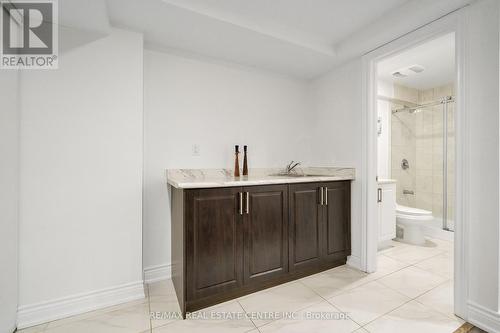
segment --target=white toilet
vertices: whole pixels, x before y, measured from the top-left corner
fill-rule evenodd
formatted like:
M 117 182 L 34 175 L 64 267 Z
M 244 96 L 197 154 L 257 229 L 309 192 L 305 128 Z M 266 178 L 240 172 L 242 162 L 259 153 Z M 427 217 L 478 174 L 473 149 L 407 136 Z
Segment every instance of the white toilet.
M 400 240 L 404 242 L 417 245 L 421 245 L 425 244 L 425 239 L 423 231 L 423 226 L 427 223 L 433 220 L 432 212 L 425 210 L 401 205 L 397 205 L 396 209 L 397 237 Z

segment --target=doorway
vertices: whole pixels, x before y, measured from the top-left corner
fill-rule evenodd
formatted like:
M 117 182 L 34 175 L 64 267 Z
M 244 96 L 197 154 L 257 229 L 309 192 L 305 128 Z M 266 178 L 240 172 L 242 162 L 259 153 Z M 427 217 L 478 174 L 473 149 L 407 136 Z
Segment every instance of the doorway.
M 454 313 L 463 317 L 465 313 L 465 297 L 466 293 L 462 213 L 457 207 L 463 207 L 461 200 L 463 188 L 462 167 L 457 161 L 462 161 L 463 152 L 459 148 L 462 141 L 464 111 L 461 102 L 464 91 L 464 79 L 462 70 L 464 59 L 464 37 L 461 31 L 463 19 L 459 13 L 454 13 L 416 30 L 365 55 L 363 59 L 364 67 L 363 116 L 364 122 L 364 162 L 361 174 L 366 180 L 362 190 L 363 207 L 362 220 L 362 250 L 361 267 L 368 272 L 376 272 L 379 243 L 379 228 L 378 221 L 380 196 L 378 177 L 396 180 L 396 214 L 429 214 L 424 234 L 428 238 L 447 239 L 453 242 L 451 252 L 454 256 Z M 453 82 L 441 82 L 434 86 L 408 87 L 401 84 L 392 86 L 392 94 L 384 95 L 379 75 L 389 76 L 395 81 L 402 82 L 419 81 L 409 77 L 432 69 L 408 59 L 408 52 L 429 44 L 442 45 L 445 39 L 454 43 L 453 55 Z M 379 136 L 382 132 L 385 124 L 387 151 L 379 154 Z M 405 223 L 396 223 L 394 238 L 404 239 Z M 379 119 L 377 111 L 381 102 L 389 109 L 385 119 Z M 398 58 L 406 61 L 389 70 L 383 66 Z M 411 227 L 405 228 L 408 235 Z M 392 134 L 399 137 L 391 138 Z M 391 121 L 395 123 L 392 128 Z

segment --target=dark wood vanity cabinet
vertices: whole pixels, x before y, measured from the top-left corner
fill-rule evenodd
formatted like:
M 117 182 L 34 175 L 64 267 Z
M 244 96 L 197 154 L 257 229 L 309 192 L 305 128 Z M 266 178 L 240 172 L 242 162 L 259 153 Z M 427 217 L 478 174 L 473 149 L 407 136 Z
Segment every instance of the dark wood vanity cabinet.
M 343 264 L 350 253 L 350 180 L 324 183 L 311 183 L 201 189 L 182 189 L 172 188 L 172 279 L 183 314 L 233 298 Z
M 323 208 L 320 201 L 320 187 L 319 183 L 304 183 L 302 184 L 294 184 L 289 186 L 290 207 L 289 236 L 289 263 L 290 271 L 299 271 L 304 269 L 313 268 L 319 265 L 321 261 L 321 252 L 324 244 L 323 237 L 323 216 L 322 212 Z
M 185 191 L 185 253 L 186 271 L 185 279 L 187 296 L 188 300 L 200 299 L 232 290 L 239 287 L 243 284 L 243 233 L 244 227 L 239 211 L 239 188 L 219 188 L 215 189 L 202 189 Z M 183 241 L 178 239 L 172 241 Z
M 243 266 L 244 284 L 255 284 L 284 275 L 288 272 L 288 185 L 274 185 L 272 186 L 256 186 L 243 188 L 244 205 L 244 209 L 242 217 L 243 221 L 243 241 L 244 247 Z
M 290 205 L 289 262 L 290 271 L 302 271 L 308 269 L 317 269 L 345 260 L 350 253 L 350 181 L 339 181 L 338 182 L 293 184 L 289 186 Z
M 339 260 L 344 260 L 347 256 L 351 255 L 350 214 L 351 214 L 350 201 L 351 196 L 350 191 L 350 182 L 330 182 L 328 183 L 323 183 L 324 190 L 323 219 L 324 245 L 322 248 L 322 258 L 323 262 L 336 262 Z

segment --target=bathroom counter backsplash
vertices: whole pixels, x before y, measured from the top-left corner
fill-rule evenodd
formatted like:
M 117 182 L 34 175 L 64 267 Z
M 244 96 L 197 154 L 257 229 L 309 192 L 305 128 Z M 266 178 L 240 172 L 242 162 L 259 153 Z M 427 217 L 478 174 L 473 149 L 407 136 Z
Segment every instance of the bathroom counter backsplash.
M 281 168 L 261 168 L 249 169 L 249 176 L 233 177 L 233 169 L 167 169 L 167 183 L 173 187 L 186 189 L 201 188 L 228 187 L 277 184 L 316 182 L 328 181 L 351 180 L 355 179 L 355 168 L 333 167 L 305 167 L 303 168 L 297 168 L 296 174 L 305 176 L 299 176 L 277 175 L 285 171 Z

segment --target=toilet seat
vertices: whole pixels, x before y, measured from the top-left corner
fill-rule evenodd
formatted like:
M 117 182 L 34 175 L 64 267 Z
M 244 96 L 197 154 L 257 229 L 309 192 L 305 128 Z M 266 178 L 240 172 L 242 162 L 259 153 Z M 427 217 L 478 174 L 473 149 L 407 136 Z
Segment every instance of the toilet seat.
M 433 220 L 432 212 L 422 209 L 411 207 L 400 205 L 396 205 L 396 216 L 405 219 L 419 221 L 428 221 Z

